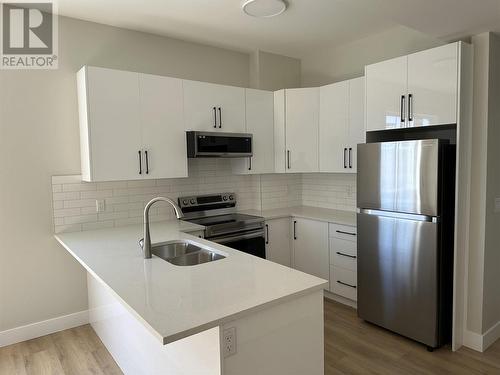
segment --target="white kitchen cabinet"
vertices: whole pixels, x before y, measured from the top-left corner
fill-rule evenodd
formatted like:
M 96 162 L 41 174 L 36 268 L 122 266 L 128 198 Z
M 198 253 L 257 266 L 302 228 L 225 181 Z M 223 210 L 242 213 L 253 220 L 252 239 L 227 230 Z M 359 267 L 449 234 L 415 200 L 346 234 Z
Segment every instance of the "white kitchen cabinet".
M 87 66 L 81 69 L 77 74 L 80 126 L 82 177 L 84 181 L 104 181 L 183 177 L 187 177 L 187 160 L 183 108 L 182 81 L 172 78 Z
M 243 133 L 245 129 L 245 89 L 238 87 L 228 86 L 196 81 L 183 80 L 184 92 L 184 111 L 187 130 L 231 132 Z
M 457 120 L 458 70 L 458 53 L 457 42 L 440 47 L 412 54 L 408 56 L 408 81 L 409 109 L 408 126 L 424 126 L 438 124 L 455 124 Z
M 81 69 L 77 75 L 79 107 L 81 150 L 82 180 L 87 181 L 127 180 L 141 178 L 140 169 L 142 146 L 140 116 L 139 73 L 128 72 L 88 66 Z
M 319 155 L 318 151 L 319 143 L 319 88 L 302 88 L 300 89 L 289 89 L 285 90 L 286 132 L 286 171 L 290 173 L 296 173 L 319 172 Z
M 306 273 L 311 274 L 324 279 L 329 280 L 329 256 L 328 233 L 328 223 L 301 218 L 292 218 L 293 257 L 293 267 Z
M 371 65 L 365 67 L 366 87 L 366 127 L 367 131 L 435 125 L 452 124 L 457 123 L 457 103 L 460 89 L 459 84 L 461 80 L 459 72 L 460 60 L 460 50 L 463 46 L 462 42 L 457 42 Z
M 329 224 L 330 278 L 330 291 L 339 296 L 355 301 L 357 300 L 357 231 L 356 227 L 331 223 Z
M 320 172 L 341 173 L 356 173 L 356 152 L 358 143 L 364 143 L 365 139 L 364 114 L 364 78 L 362 77 L 321 87 L 320 92 L 320 115 L 319 138 L 319 164 Z
M 290 267 L 291 263 L 290 229 L 290 218 L 281 218 L 269 220 L 266 220 L 266 259 Z
M 164 178 L 188 177 L 188 171 L 185 129 L 183 111 L 183 91 L 182 80 L 173 78 L 144 74 L 140 74 L 139 80 L 140 86 L 140 102 L 142 138 L 145 165 L 142 177 L 153 179 Z
M 370 65 L 365 67 L 366 90 L 366 125 L 367 131 L 390 129 L 400 128 L 405 126 L 406 111 L 403 107 L 406 102 L 407 88 L 407 56 L 404 56 Z
M 245 89 L 246 124 L 245 133 L 249 133 L 253 135 L 252 141 L 253 157 L 249 158 L 237 158 L 232 160 L 232 169 L 234 173 L 241 174 L 257 174 L 274 173 L 274 96 L 273 92 L 253 89 Z
M 285 94 L 285 90 L 280 90 L 275 92 L 274 93 L 274 159 L 275 173 L 286 173 L 286 163 L 287 159 L 286 144 L 286 127 Z

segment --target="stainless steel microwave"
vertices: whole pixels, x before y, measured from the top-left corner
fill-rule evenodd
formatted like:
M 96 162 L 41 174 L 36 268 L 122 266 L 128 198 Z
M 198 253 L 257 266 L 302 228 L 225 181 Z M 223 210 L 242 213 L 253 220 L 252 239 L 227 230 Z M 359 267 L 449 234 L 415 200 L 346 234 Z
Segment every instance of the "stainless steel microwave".
M 212 132 L 186 131 L 187 143 L 187 153 L 188 158 L 213 157 L 249 157 L 253 156 L 252 149 L 252 134 L 230 133 Z

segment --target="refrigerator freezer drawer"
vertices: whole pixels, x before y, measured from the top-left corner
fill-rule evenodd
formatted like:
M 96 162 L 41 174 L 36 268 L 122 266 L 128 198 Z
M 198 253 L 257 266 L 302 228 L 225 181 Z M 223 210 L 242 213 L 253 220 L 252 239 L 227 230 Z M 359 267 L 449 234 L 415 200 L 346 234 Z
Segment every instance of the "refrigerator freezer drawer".
M 439 259 L 438 248 L 439 223 L 357 213 L 358 231 L 358 314 L 363 319 L 433 347 L 438 344 L 438 300 L 439 296 L 438 273 L 438 263 Z
M 425 140 L 377 143 L 358 145 L 357 203 L 359 208 L 369 208 L 382 210 L 435 216 L 439 215 L 438 208 L 439 140 L 435 139 Z

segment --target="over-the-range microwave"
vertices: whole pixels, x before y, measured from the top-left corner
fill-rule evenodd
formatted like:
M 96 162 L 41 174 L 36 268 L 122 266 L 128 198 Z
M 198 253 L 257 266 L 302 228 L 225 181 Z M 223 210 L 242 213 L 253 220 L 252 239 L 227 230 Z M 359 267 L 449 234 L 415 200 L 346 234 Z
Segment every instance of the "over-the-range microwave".
M 249 157 L 253 156 L 252 149 L 252 134 L 214 132 L 186 131 L 187 143 L 187 154 L 188 158 L 219 157 Z

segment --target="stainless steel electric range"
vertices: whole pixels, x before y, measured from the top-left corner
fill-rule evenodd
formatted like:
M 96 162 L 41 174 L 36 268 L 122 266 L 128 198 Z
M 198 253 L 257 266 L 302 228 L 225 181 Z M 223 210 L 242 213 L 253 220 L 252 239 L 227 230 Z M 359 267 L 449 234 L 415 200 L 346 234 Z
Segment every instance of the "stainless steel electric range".
M 206 239 L 262 258 L 266 258 L 265 249 L 265 219 L 262 217 L 237 213 L 236 208 L 237 202 L 235 193 L 220 193 L 207 195 L 179 197 L 178 202 L 185 216 L 183 220 L 198 224 L 205 227 L 205 231 L 204 235 Z

